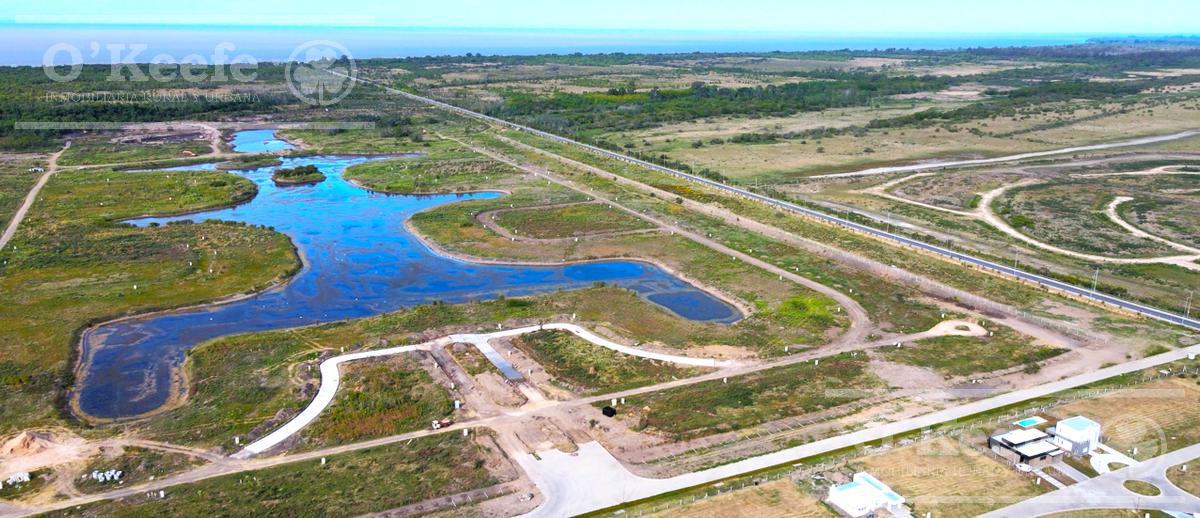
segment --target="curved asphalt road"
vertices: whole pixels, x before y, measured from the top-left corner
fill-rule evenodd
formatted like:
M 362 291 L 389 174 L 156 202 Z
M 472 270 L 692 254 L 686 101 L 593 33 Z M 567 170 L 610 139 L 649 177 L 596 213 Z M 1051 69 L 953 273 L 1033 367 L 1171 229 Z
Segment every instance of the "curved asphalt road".
M 354 80 L 375 85 L 413 100 L 448 110 L 469 117 L 482 120 L 594 152 L 612 158 L 682 178 L 739 196 L 759 201 L 787 211 L 815 218 L 892 242 L 916 248 L 964 263 L 1101 303 L 1113 306 L 1145 316 L 1200 331 L 1200 320 L 1123 299 L 976 257 L 865 225 L 852 222 L 839 217 L 759 194 L 737 187 L 655 164 L 560 136 L 493 117 L 363 79 L 353 78 Z M 1176 135 L 1143 139 L 1099 146 L 1118 147 L 1122 145 L 1134 145 L 1129 142 L 1146 143 L 1166 140 L 1197 134 L 1197 132 L 1185 132 Z M 1006 160 L 1015 159 L 1007 156 Z

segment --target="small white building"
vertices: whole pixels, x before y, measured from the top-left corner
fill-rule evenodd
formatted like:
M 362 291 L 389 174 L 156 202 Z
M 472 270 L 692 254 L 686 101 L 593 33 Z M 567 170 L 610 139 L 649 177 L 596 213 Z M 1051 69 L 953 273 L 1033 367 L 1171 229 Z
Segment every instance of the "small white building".
M 1084 456 L 1090 454 L 1101 441 L 1102 430 L 1100 424 L 1083 416 L 1076 416 L 1058 422 L 1052 430 L 1053 440 L 1059 447 L 1075 456 Z
M 867 472 L 860 472 L 855 474 L 851 482 L 831 487 L 826 502 L 843 514 L 853 518 L 857 518 L 880 514 L 879 511 L 884 511 L 892 516 L 901 517 L 908 517 L 912 515 L 905 506 L 905 499 Z

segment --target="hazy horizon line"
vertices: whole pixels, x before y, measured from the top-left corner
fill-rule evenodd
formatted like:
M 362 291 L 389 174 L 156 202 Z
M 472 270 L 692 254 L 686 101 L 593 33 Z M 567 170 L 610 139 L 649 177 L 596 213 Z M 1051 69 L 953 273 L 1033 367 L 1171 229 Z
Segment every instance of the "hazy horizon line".
M 669 33 L 726 34 L 745 34 L 763 36 L 818 36 L 829 37 L 886 36 L 961 37 L 968 36 L 980 38 L 995 36 L 1100 36 L 1137 38 L 1142 37 L 1200 37 L 1200 33 L 1125 31 L 1000 31 L 991 32 L 971 31 L 829 31 L 807 30 L 794 31 L 773 29 L 723 29 L 701 28 L 694 29 L 672 28 L 606 28 L 490 26 L 354 24 L 197 23 L 147 22 L 79 22 L 23 21 L 22 20 L 0 20 L 0 26 L 21 27 L 96 28 L 128 28 L 151 29 L 186 28 L 201 29 L 310 29 L 452 31 L 541 32 Z

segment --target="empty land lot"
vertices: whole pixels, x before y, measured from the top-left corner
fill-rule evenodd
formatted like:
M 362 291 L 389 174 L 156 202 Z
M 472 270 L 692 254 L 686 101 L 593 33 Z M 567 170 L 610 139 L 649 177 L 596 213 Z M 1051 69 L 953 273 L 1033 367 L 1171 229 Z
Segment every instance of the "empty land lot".
M 493 468 L 487 448 L 472 438 L 464 438 L 456 433 L 433 437 L 419 438 L 407 443 L 361 450 L 329 457 L 325 465 L 315 460 L 278 466 L 257 471 L 228 475 L 170 488 L 167 499 L 145 496 L 98 502 L 51 513 L 48 516 L 102 517 L 131 517 L 156 515 L 197 516 L 242 516 L 260 514 L 300 517 L 343 516 L 383 511 L 427 499 L 492 485 L 500 481 L 488 468 Z
M 1107 444 L 1140 460 L 1145 460 L 1200 441 L 1200 429 L 1195 424 L 1200 418 L 1200 386 L 1194 378 L 1170 378 L 1145 384 L 1098 398 L 1078 401 L 1053 410 L 1051 414 L 1059 419 L 1081 414 L 1102 424 Z
M 708 518 L 833 518 L 837 516 L 829 507 L 801 489 L 789 478 L 779 480 L 711 497 L 697 502 L 648 515 L 653 518 L 678 518 L 685 517 Z
M 884 382 L 869 372 L 867 355 L 846 353 L 808 362 L 773 368 L 724 380 L 714 380 L 629 398 L 627 405 L 622 407 L 625 419 L 638 428 L 672 437 L 677 440 L 688 439 L 755 426 L 770 421 L 817 411 L 863 399 L 870 393 L 868 389 L 885 387 Z M 862 393 L 843 389 L 865 389 Z
M 1040 362 L 1066 352 L 1066 349 L 1034 343 L 1035 339 L 1022 335 L 1007 327 L 995 326 L 990 336 L 948 336 L 928 338 L 912 344 L 905 344 L 900 347 L 886 347 L 879 350 L 889 361 L 930 368 L 947 377 L 993 372 L 1024 365 L 1028 371 L 1036 371 Z
M 1036 485 L 1031 475 L 1019 473 L 1011 466 L 994 457 L 949 438 L 940 438 L 899 447 L 852 461 L 851 467 L 866 470 L 906 498 L 918 516 L 930 511 L 935 516 L 975 516 L 1045 492 L 1049 485 Z
M 702 373 L 702 369 L 682 368 L 663 362 L 629 356 L 598 346 L 565 331 L 541 331 L 513 338 L 513 345 L 537 362 L 552 377 L 552 381 L 576 393 L 587 394 L 602 392 L 616 392 L 627 389 L 695 376 Z

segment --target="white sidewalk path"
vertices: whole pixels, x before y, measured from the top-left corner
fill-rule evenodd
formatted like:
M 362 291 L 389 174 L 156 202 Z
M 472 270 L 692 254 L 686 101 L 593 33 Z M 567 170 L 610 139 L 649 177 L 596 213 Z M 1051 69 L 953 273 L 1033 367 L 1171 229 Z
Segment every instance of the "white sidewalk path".
M 457 334 L 427 343 L 360 352 L 342 355 L 327 359 L 320 364 L 321 385 L 315 397 L 303 411 L 278 429 L 246 446 L 243 450 L 233 455 L 233 458 L 243 459 L 268 451 L 297 433 L 318 417 L 332 402 L 340 384 L 340 366 L 344 363 L 371 358 L 383 357 L 421 350 L 428 351 L 432 345 L 439 343 L 461 343 L 482 344 L 490 350 L 489 340 L 521 335 L 543 330 L 564 330 L 592 343 L 627 355 L 690 366 L 717 368 L 737 366 L 738 362 L 701 358 L 696 358 L 646 351 L 622 345 L 597 335 L 579 325 L 564 323 L 550 323 L 482 334 Z
M 340 383 L 340 364 L 370 358 L 382 357 L 420 350 L 429 350 L 428 344 L 404 346 L 347 354 L 328 359 L 320 364 L 321 385 L 315 397 L 302 412 L 273 432 L 246 446 L 243 450 L 233 455 L 233 458 L 244 459 L 268 450 L 295 434 L 313 421 L 332 402 Z

